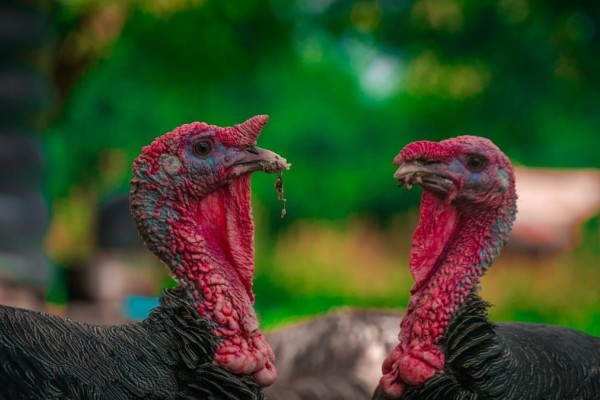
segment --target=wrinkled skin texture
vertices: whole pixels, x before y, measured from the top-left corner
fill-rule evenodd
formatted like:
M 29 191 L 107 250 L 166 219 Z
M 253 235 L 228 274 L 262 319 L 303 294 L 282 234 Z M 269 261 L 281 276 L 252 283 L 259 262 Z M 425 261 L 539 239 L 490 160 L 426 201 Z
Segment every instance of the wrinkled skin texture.
M 508 323 L 494 324 L 487 319 L 488 304 L 481 300 L 475 292 L 471 292 L 465 301 L 452 316 L 449 326 L 438 344 L 445 354 L 445 364 L 443 372 L 435 374 L 421 385 L 404 385 L 403 400 L 513 400 L 534 399 L 557 400 L 596 400 L 600 391 L 600 339 L 571 329 L 530 323 Z M 381 384 L 372 398 L 376 400 L 385 400 L 398 397 L 385 392 Z
M 163 293 L 159 305 L 143 322 L 118 326 L 96 326 L 32 311 L 0 306 L 0 399 L 94 399 L 98 400 L 169 399 L 264 400 L 260 387 L 272 383 L 275 377 L 272 352 L 259 330 L 253 307 L 252 281 L 253 273 L 253 226 L 250 204 L 249 173 L 259 170 L 273 172 L 289 167 L 285 161 L 274 153 L 254 147 L 261 128 L 267 120 L 266 116 L 259 116 L 232 128 L 222 128 L 201 123 L 186 124 L 156 139 L 135 161 L 131 195 L 132 215 L 148 247 L 169 266 L 180 285 Z
M 445 361 L 444 353 L 438 344 L 454 312 L 463 302 L 493 258 L 507 239 L 516 211 L 516 197 L 512 167 L 507 157 L 487 139 L 466 136 L 439 142 L 414 142 L 404 148 L 394 160 L 394 165 L 401 166 L 416 164 L 419 171 L 427 170 L 428 175 L 443 176 L 445 180 L 440 185 L 423 183 L 425 189 L 422 199 L 420 219 L 413 237 L 410 259 L 410 269 L 415 281 L 406 315 L 401 324 L 400 343 L 384 362 L 381 386 L 391 397 L 401 397 L 405 385 L 420 385 L 444 369 Z M 481 169 L 472 170 L 469 166 L 469 158 L 474 155 L 486 161 Z M 399 178 L 419 181 L 411 169 L 411 174 Z
M 401 323 L 400 342 L 383 363 L 383 376 L 373 399 L 498 399 L 506 400 L 529 399 L 593 399 L 600 390 L 600 339 L 570 329 L 532 324 L 503 324 L 496 326 L 487 320 L 487 305 L 476 294 L 479 280 L 507 240 L 516 214 L 516 196 L 513 170 L 507 157 L 489 140 L 469 135 L 438 142 L 415 142 L 405 147 L 393 162 L 399 167 L 395 175 L 402 186 L 420 185 L 424 189 L 419 222 L 413 238 L 409 267 L 415 280 L 406 314 Z
M 214 323 L 214 333 L 220 340 L 215 353 L 215 363 L 235 373 L 253 375 L 259 385 L 270 385 L 276 377 L 273 354 L 260 331 L 253 307 L 252 279 L 254 270 L 254 231 L 250 200 L 250 172 L 261 170 L 272 172 L 288 168 L 286 161 L 272 152 L 254 147 L 261 128 L 267 120 L 266 116 L 257 116 L 241 125 L 225 128 L 198 123 L 184 125 L 154 141 L 134 162 L 134 176 L 132 180 L 131 212 L 148 247 L 170 267 L 174 276 L 187 291 L 199 314 Z

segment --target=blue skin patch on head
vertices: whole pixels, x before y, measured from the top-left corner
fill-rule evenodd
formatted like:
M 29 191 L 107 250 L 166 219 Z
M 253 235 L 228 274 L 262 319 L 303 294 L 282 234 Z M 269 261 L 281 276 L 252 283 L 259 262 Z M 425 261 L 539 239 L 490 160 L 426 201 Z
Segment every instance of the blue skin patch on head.
M 214 143 L 214 148 L 210 156 L 206 156 L 204 157 L 194 154 L 193 149 L 193 145 L 186 150 L 186 157 L 190 160 L 190 164 L 198 174 L 207 176 L 216 174 L 221 166 L 228 164 L 226 160 L 233 158 L 239 149 L 227 147 L 220 143 Z
M 471 187 L 480 186 L 487 182 L 485 174 L 477 172 L 472 172 L 467 170 L 462 161 L 456 159 L 449 163 L 447 168 L 451 173 L 451 175 L 459 176 L 463 176 L 467 175 L 466 184 Z
M 503 192 L 509 188 L 510 184 L 509 172 L 505 169 L 504 168 L 500 168 L 497 172 L 497 179 L 500 183 L 500 192 Z
M 227 148 L 218 142 L 215 141 L 216 132 L 212 131 L 207 131 L 191 137 L 187 143 L 182 155 L 188 162 L 188 167 L 192 168 L 196 174 L 207 176 L 217 173 L 220 156 Z M 205 156 L 197 155 L 194 150 L 194 146 L 204 140 L 211 140 L 214 147 L 211 153 Z
M 206 157 L 203 161 L 209 165 L 213 173 L 216 173 L 217 171 L 217 165 L 214 159 L 215 158 L 209 157 L 207 159 Z
M 451 176 L 460 177 L 462 178 L 462 184 L 461 189 L 465 191 L 465 197 L 472 197 L 473 193 L 471 192 L 478 192 L 487 191 L 490 186 L 488 175 L 484 172 L 472 172 L 467 169 L 461 160 L 454 159 L 447 165 L 446 169 Z
M 464 174 L 465 168 L 461 161 L 454 159 L 448 165 L 447 169 L 453 173 L 458 175 L 462 175 L 463 172 Z
M 479 183 L 480 179 L 480 174 L 478 173 L 472 173 L 469 175 L 468 182 L 469 186 L 475 186 Z

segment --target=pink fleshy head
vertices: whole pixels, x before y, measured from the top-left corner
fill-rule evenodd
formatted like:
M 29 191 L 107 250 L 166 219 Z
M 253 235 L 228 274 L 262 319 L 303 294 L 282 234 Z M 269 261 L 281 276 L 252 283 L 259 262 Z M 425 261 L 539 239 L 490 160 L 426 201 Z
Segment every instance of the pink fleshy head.
M 154 140 L 134 162 L 131 197 L 131 213 L 148 247 L 171 268 L 173 275 L 187 291 L 200 317 L 210 320 L 218 343 L 213 362 L 234 373 L 252 375 L 259 385 L 266 386 L 272 384 L 276 376 L 273 353 L 260 330 L 258 320 L 253 307 L 254 299 L 252 284 L 254 273 L 254 228 L 251 207 L 250 174 L 255 171 L 274 172 L 290 168 L 285 159 L 270 151 L 256 147 L 257 138 L 269 118 L 265 115 L 258 115 L 238 125 L 224 128 L 200 122 L 185 124 Z
M 415 281 L 406 314 L 401 323 L 400 342 L 383 363 L 379 389 L 390 398 L 400 398 L 408 386 L 419 386 L 436 375 L 444 373 L 446 358 L 443 349 L 439 344 L 454 313 L 478 283 L 479 279 L 506 241 L 516 214 L 516 199 L 514 173 L 509 159 L 489 139 L 472 136 L 460 136 L 439 142 L 421 141 L 411 143 L 402 149 L 393 162 L 398 168 L 395 175 L 401 186 L 408 188 L 416 184 L 423 188 L 419 222 L 413 237 L 410 258 L 410 269 Z

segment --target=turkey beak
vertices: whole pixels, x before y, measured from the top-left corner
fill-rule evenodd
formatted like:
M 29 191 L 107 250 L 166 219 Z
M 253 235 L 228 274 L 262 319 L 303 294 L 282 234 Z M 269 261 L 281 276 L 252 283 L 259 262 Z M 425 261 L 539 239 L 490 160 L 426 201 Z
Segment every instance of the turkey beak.
M 237 175 L 239 175 L 256 171 L 263 171 L 268 173 L 272 173 L 283 170 L 288 170 L 291 166 L 286 159 L 271 151 L 260 148 L 256 146 L 248 146 L 240 150 L 231 165 Z
M 414 185 L 419 185 L 425 189 L 444 194 L 452 190 L 456 186 L 447 174 L 441 171 L 443 167 L 443 163 L 415 160 L 401 163 L 393 177 L 398 180 L 398 186 L 409 189 Z
M 398 180 L 398 185 L 408 189 L 412 188 L 412 185 L 420 183 L 420 177 L 425 173 L 421 165 L 417 165 L 411 162 L 406 163 L 402 163 L 394 174 L 394 178 Z

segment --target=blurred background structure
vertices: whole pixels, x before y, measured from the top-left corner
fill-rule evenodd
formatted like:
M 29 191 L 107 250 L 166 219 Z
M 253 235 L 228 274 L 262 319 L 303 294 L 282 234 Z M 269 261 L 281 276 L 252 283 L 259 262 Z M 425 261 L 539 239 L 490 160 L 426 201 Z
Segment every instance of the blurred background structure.
M 47 205 L 42 195 L 43 163 L 44 158 L 38 135 L 46 129 L 51 102 L 51 84 L 48 78 L 49 59 L 52 55 L 52 43 L 53 31 L 49 5 L 42 1 L 23 4 L 13 1 L 6 1 L 0 7 L 0 118 L 0 303 L 35 309 L 43 308 L 43 296 L 52 279 L 51 267 L 43 253 L 41 246 L 48 220 Z
M 532 2 L 527 0 L 465 2 L 456 0 L 358 0 L 248 1 L 180 0 L 55 0 L 42 7 L 32 0 L 12 0 L 2 10 L 1 36 L 30 24 L 7 8 L 31 11 L 38 19 L 40 40 L 21 44 L 30 62 L 43 41 L 46 50 L 42 64 L 28 64 L 14 73 L 21 56 L 11 50 L 3 60 L 0 92 L 4 125 L 12 131 L 35 133 L 45 153 L 35 153 L 36 143 L 19 135 L 38 157 L 24 164 L 39 172 L 42 158 L 46 160 L 45 189 L 52 218 L 43 245 L 57 271 L 38 280 L 52 311 L 66 312 L 79 318 L 104 322 L 124 319 L 123 304 L 130 316 L 137 313 L 136 296 L 154 296 L 171 281 L 141 245 L 128 218 L 126 198 L 132 160 L 153 138 L 183 123 L 199 120 L 226 126 L 263 112 L 272 116 L 259 143 L 289 158 L 294 168 L 284 176 L 288 214 L 281 220 L 272 176 L 253 177 L 257 237 L 257 309 L 264 326 L 271 327 L 340 306 L 404 307 L 412 282 L 407 266 L 407 253 L 416 219 L 419 191 L 402 191 L 394 186 L 392 159 L 405 144 L 420 139 L 438 140 L 466 133 L 490 137 L 520 166 L 536 167 L 519 173 L 522 202 L 513 243 L 484 278 L 484 297 L 496 305 L 491 311 L 493 319 L 541 321 L 570 326 L 600 336 L 600 72 L 600 3 L 590 0 Z M 40 114 L 51 100 L 52 111 L 43 124 L 12 126 L 13 110 L 25 100 Z M 49 84 L 29 94 L 15 85 L 41 73 L 43 64 Z M 45 217 L 42 206 L 27 206 L 26 217 L 41 221 L 19 223 L 42 233 Z M 22 237 L 37 245 L 39 237 L 0 225 L 15 245 Z M 31 182 L 31 193 L 39 192 L 39 179 L 19 179 L 19 183 Z M 0 201 L 0 215 L 14 215 L 8 202 Z M 3 167 L 8 177 L 22 167 Z M 0 259 L 1 270 L 10 270 L 10 263 Z M 7 148 L 1 144 L 0 163 Z

